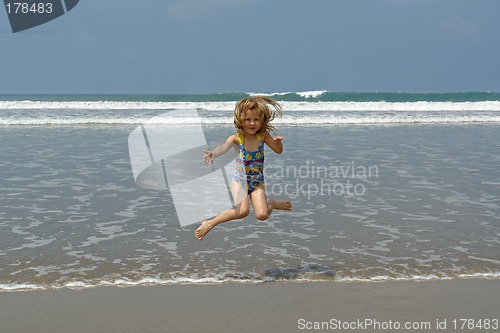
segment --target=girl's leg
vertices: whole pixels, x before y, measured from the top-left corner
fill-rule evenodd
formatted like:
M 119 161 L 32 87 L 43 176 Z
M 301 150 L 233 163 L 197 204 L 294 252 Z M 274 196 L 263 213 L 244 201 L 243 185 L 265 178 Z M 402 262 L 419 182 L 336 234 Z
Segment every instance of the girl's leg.
M 254 190 L 251 194 L 250 197 L 254 210 L 257 220 L 266 220 L 271 214 L 274 209 L 283 210 L 292 210 L 292 205 L 290 201 L 278 200 L 270 199 L 272 200 L 267 201 L 265 190 L 265 184 L 261 183 Z
M 250 202 L 247 194 L 236 206 L 234 209 L 230 209 L 223 212 L 212 219 L 203 221 L 200 227 L 195 231 L 195 235 L 198 240 L 202 240 L 205 235 L 213 228 L 217 225 L 221 223 L 230 221 L 236 219 L 240 219 L 248 216 L 250 209 Z M 231 185 L 233 194 L 239 192 L 241 186 L 237 186 L 240 185 L 232 181 Z

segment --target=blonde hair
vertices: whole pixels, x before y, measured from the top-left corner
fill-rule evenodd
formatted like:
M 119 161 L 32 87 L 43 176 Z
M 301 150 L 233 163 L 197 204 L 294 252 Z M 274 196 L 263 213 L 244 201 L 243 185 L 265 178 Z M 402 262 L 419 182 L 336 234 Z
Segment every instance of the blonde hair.
M 256 110 L 259 114 L 262 124 L 259 133 L 266 130 L 276 133 L 276 129 L 269 123 L 277 116 L 282 117 L 282 109 L 281 105 L 269 97 L 263 96 L 252 96 L 254 97 L 244 98 L 237 102 L 234 111 L 234 125 L 239 133 L 243 133 L 246 113 L 251 110 Z

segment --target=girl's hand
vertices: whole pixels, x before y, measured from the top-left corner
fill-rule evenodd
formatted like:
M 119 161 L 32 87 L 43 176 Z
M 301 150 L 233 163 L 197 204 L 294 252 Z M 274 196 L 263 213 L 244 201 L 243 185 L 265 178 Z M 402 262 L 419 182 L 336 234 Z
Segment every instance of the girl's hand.
M 282 142 L 283 138 L 284 137 L 280 136 L 273 137 L 270 133 L 266 131 L 264 137 L 264 141 L 275 153 L 280 154 L 283 152 L 283 144 Z
M 204 151 L 203 160 L 206 164 L 212 164 L 212 163 L 215 158 L 212 152 L 208 151 Z

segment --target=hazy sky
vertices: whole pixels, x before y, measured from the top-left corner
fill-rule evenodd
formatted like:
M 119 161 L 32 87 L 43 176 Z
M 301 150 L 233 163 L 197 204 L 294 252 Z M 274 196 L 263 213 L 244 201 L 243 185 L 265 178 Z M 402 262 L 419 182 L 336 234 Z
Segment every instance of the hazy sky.
M 319 90 L 344 91 L 420 92 L 471 91 L 500 91 L 500 0 L 204 0 L 81 0 L 73 10 L 55 20 L 24 32 L 12 33 L 4 7 L 0 8 L 0 93 L 154 93 L 273 92 Z

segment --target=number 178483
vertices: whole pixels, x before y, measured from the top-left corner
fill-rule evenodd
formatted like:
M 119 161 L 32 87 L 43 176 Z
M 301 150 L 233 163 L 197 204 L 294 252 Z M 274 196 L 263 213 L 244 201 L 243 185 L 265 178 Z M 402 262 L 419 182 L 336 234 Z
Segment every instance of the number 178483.
M 51 2 L 43 3 L 44 2 L 30 4 L 21 2 L 15 2 L 13 3 L 7 3 L 6 5 L 7 13 L 10 14 L 51 14 L 53 10 L 53 6 Z

